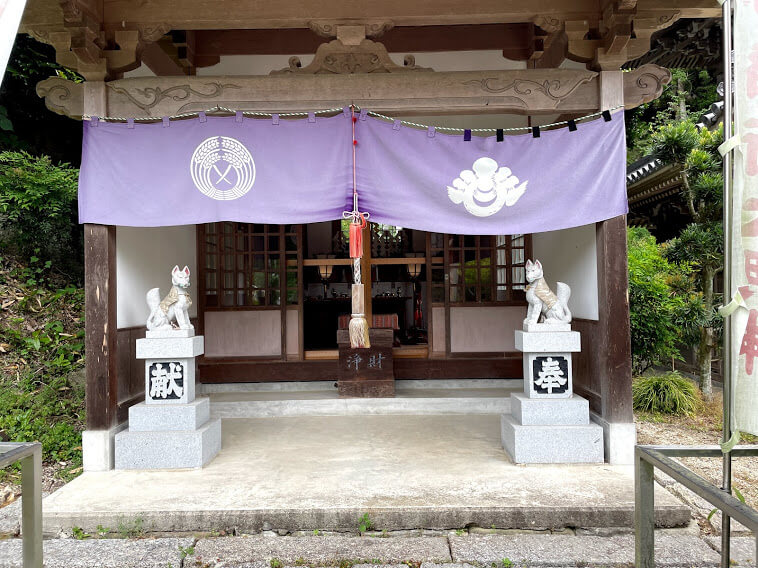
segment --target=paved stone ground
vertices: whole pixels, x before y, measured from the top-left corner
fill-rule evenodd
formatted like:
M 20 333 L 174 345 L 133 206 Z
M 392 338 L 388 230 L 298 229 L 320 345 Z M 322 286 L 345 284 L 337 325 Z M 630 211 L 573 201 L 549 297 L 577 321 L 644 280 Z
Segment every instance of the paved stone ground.
M 563 567 L 606 568 L 634 566 L 634 535 L 628 534 L 605 536 L 584 536 L 568 534 L 538 534 L 525 532 L 508 534 L 451 534 L 438 536 L 310 536 L 304 537 L 278 536 L 274 533 L 232 537 L 200 538 L 95 539 L 91 540 L 53 539 L 44 541 L 45 567 L 52 568 L 286 568 L 298 566 L 332 566 L 342 568 L 483 568 Z M 718 541 L 711 538 L 703 539 L 683 531 L 659 531 L 656 535 L 656 565 L 667 568 L 714 567 L 719 566 Z M 755 566 L 755 539 L 751 537 L 733 538 L 732 566 Z M 0 568 L 21 568 L 21 539 L 15 538 L 0 541 Z

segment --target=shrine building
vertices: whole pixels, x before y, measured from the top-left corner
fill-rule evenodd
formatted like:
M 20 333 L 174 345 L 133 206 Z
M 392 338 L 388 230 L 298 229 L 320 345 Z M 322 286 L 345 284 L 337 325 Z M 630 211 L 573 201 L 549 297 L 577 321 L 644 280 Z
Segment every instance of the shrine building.
M 403 399 L 404 388 L 471 389 L 504 385 L 522 391 L 525 353 L 516 348 L 516 334 L 527 315 L 527 260 L 540 259 L 549 287 L 560 281 L 570 286 L 571 329 L 581 334 L 581 349 L 572 353 L 573 392 L 588 401 L 591 423 L 603 428 L 604 461 L 614 464 L 632 463 L 634 440 L 625 215 L 558 230 L 527 229 L 515 234 L 473 234 L 469 231 L 438 232 L 372 221 L 364 230 L 360 263 L 364 309 L 374 345 L 358 359 L 348 359 L 353 263 L 349 253 L 349 220 L 341 218 L 305 223 L 242 222 L 223 217 L 210 223 L 176 223 L 174 205 L 163 210 L 164 226 L 85 223 L 86 361 L 87 424 L 83 442 L 85 471 L 114 468 L 114 439 L 128 424 L 129 408 L 145 399 L 145 362 L 137 358 L 136 341 L 146 336 L 146 291 L 159 286 L 162 298 L 171 287 L 171 268 L 188 266 L 191 282 L 189 315 L 205 346 L 195 369 L 196 392 L 210 397 L 210 415 L 225 418 L 244 415 L 250 392 L 308 392 L 308 383 L 332 397 Z M 436 2 L 317 2 L 307 14 L 297 2 L 182 1 L 129 2 L 124 0 L 28 0 L 20 31 L 55 47 L 58 62 L 85 77 L 79 84 L 56 76 L 39 83 L 36 90 L 51 111 L 79 120 L 144 130 L 152 117 L 156 128 L 185 120 L 244 119 L 246 123 L 333 120 L 368 109 L 370 119 L 435 136 L 521 136 L 548 141 L 554 130 L 591 114 L 602 125 L 601 111 L 614 111 L 612 124 L 623 123 L 623 111 L 657 98 L 671 77 L 667 68 L 645 62 L 624 73 L 620 68 L 631 61 L 643 61 L 656 35 L 685 19 L 719 17 L 721 8 L 711 0 L 576 0 Z M 463 396 L 438 400 L 443 412 L 506 412 L 508 401 Z M 573 167 L 604 170 L 603 160 L 565 165 L 568 180 Z M 350 364 L 370 374 L 365 382 L 350 380 Z M 357 150 L 359 166 L 363 141 L 358 120 Z M 548 194 L 539 205 L 549 211 L 554 201 Z M 230 182 L 218 171 L 217 187 Z M 552 214 L 574 215 L 567 206 Z M 112 153 L 107 159 L 117 163 L 124 156 Z M 397 170 L 416 167 L 400 161 Z M 281 164 L 282 173 L 298 164 Z M 127 206 L 109 202 L 113 211 Z

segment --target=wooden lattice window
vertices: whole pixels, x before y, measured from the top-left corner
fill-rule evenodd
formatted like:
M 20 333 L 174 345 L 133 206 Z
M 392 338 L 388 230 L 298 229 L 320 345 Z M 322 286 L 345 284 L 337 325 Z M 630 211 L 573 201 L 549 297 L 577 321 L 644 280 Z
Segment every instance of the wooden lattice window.
M 497 236 L 457 235 L 433 233 L 430 238 L 431 274 L 431 288 L 432 302 L 455 304 L 519 303 L 525 301 L 525 262 L 530 253 L 531 243 L 531 235 Z
M 206 308 L 229 309 L 250 309 L 282 306 L 283 299 L 287 306 L 299 303 L 298 260 L 301 238 L 301 227 L 297 225 L 281 225 L 220 222 L 201 225 L 200 240 L 203 275 L 201 279 L 201 293 Z

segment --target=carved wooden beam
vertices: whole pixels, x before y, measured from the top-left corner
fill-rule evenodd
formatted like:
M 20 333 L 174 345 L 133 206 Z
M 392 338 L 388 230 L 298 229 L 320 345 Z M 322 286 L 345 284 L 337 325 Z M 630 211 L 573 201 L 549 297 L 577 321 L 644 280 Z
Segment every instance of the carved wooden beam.
M 269 112 L 315 110 L 339 107 L 350 103 L 393 115 L 477 113 L 550 114 L 579 114 L 600 110 L 600 83 L 598 73 L 591 71 L 556 69 L 534 69 L 528 70 L 457 72 L 434 72 L 391 74 L 246 76 L 208 77 L 145 77 L 116 80 L 106 84 L 108 115 L 124 117 L 158 117 L 209 109 L 217 105 L 238 110 Z M 656 98 L 670 79 L 670 71 L 655 65 L 646 65 L 633 72 L 623 74 L 625 103 L 628 109 Z M 76 118 L 82 117 L 84 85 L 57 78 L 50 78 L 38 84 L 37 91 L 52 111 Z

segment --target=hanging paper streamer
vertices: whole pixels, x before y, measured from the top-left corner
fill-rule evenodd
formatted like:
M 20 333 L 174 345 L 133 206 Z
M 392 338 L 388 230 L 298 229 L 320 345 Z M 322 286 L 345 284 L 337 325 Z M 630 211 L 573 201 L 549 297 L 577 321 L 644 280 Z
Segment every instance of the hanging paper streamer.
M 752 2 L 734 2 L 734 42 L 735 138 L 725 142 L 725 146 L 733 146 L 741 140 L 734 157 L 733 200 L 731 238 L 733 243 L 732 268 L 733 285 L 738 291 L 732 304 L 734 311 L 732 325 L 732 376 L 734 380 L 734 430 L 758 434 L 758 325 L 758 122 L 755 118 L 758 114 L 758 67 L 754 60 L 758 45 L 755 29 L 758 25 L 758 6 Z

